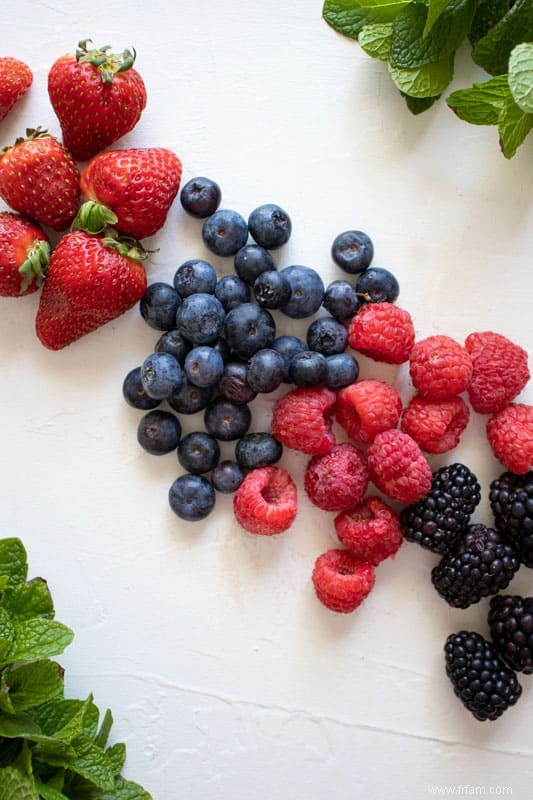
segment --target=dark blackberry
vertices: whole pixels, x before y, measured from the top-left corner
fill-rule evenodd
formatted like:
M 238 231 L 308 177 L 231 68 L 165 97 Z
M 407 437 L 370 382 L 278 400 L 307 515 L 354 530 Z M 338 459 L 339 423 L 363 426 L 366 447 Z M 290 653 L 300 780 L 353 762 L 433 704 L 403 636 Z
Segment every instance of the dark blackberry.
M 494 647 L 509 666 L 528 675 L 533 673 L 533 597 L 525 597 L 506 595 L 496 595 L 491 601 L 488 619 Z
M 480 721 L 494 720 L 501 716 L 508 707 L 514 705 L 521 695 L 522 689 L 514 672 L 506 666 L 498 656 L 492 644 L 477 633 L 462 631 L 448 637 L 445 647 L 446 672 L 452 683 L 455 694 L 469 711 Z
M 487 596 L 495 594 L 507 587 L 519 566 L 519 561 L 512 547 L 503 541 L 499 533 L 481 524 L 468 525 L 466 535 L 459 542 L 454 550 L 445 554 L 439 563 L 432 571 L 432 582 L 438 592 L 451 606 L 465 608 Z
M 518 475 L 508 472 L 503 473 L 499 478 L 492 482 L 490 489 L 490 504 L 494 515 L 496 528 L 501 531 L 516 550 L 522 563 L 529 567 L 533 567 L 533 471 L 523 475 Z
M 464 464 L 457 463 L 444 467 L 433 473 L 431 489 L 425 497 L 417 503 L 406 507 L 400 514 L 403 535 L 406 540 L 418 543 L 425 548 L 441 554 L 453 547 L 464 532 L 470 517 L 481 498 L 480 487 L 475 475 Z

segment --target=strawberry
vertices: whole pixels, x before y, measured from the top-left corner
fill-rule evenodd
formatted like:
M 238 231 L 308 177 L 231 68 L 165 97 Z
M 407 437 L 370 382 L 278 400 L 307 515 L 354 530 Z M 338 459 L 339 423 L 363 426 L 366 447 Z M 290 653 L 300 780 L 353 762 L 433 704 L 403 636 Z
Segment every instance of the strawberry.
M 89 201 L 81 207 L 75 225 L 91 233 L 100 233 L 106 224 L 114 225 L 118 230 L 137 239 L 153 235 L 163 226 L 169 209 L 178 191 L 182 172 L 180 159 L 172 152 L 164 148 L 145 148 L 110 151 L 96 156 L 81 173 L 80 182 L 81 193 Z
M 48 265 L 50 246 L 45 235 L 39 227 L 17 214 L 3 211 L 0 215 L 0 295 L 12 297 L 26 295 L 36 291 L 42 282 L 43 271 Z
M 121 54 L 108 53 L 109 46 L 99 49 L 88 49 L 89 39 L 80 42 L 75 56 L 70 54 L 60 57 L 51 67 L 48 78 L 48 90 L 51 103 L 60 121 L 65 145 L 77 160 L 88 160 L 134 128 L 146 105 L 146 90 L 142 79 L 133 66 L 135 59 L 135 51 L 126 50 Z
M 44 346 L 53 350 L 59 350 L 124 313 L 140 299 L 146 290 L 147 282 L 145 270 L 139 261 L 147 255 L 137 247 L 110 237 L 100 238 L 78 230 L 66 234 L 53 251 L 36 318 L 36 333 Z
M 18 100 L 26 93 L 33 81 L 33 75 L 29 67 L 23 62 L 11 57 L 0 57 L 0 121 L 6 116 Z
M 18 138 L 13 146 L 5 148 L 0 153 L 0 195 L 13 209 L 58 231 L 64 230 L 70 226 L 78 210 L 78 193 L 79 173 L 70 155 L 56 138 L 39 129 L 33 130 L 29 128 L 26 132 L 27 138 Z

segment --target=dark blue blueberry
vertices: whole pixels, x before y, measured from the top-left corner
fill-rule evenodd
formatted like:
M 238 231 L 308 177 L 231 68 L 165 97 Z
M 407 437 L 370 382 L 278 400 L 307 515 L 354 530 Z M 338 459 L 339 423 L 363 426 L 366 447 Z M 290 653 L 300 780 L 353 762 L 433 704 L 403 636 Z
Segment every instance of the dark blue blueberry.
M 225 315 L 222 304 L 212 295 L 204 293 L 198 293 L 185 298 L 176 315 L 176 326 L 184 338 L 197 345 L 216 343 L 222 331 Z
M 238 359 L 246 361 L 256 352 L 261 349 L 270 347 L 275 337 L 275 323 L 270 313 L 266 310 L 261 308 L 254 303 L 244 303 L 231 310 L 228 314 L 225 321 L 225 336 L 231 351 Z
M 305 342 L 298 338 L 293 336 L 281 336 L 276 338 L 272 344 L 272 349 L 276 350 L 282 357 L 284 362 L 283 377 L 283 382 L 287 383 L 291 382 L 289 375 L 289 366 L 292 359 L 297 353 L 301 353 L 307 350 L 307 346 Z
M 147 395 L 142 384 L 141 377 L 141 367 L 136 367 L 129 372 L 123 382 L 123 394 L 124 398 L 129 405 L 140 410 L 147 410 L 155 408 L 159 405 L 161 401 Z
M 243 217 L 235 211 L 226 209 L 217 211 L 204 222 L 202 229 L 202 237 L 207 249 L 219 256 L 229 256 L 233 255 L 246 244 L 248 237 L 248 226 Z
M 235 270 L 238 276 L 248 284 L 252 286 L 259 275 L 266 271 L 271 271 L 277 269 L 271 254 L 268 251 L 256 244 L 248 244 L 242 248 L 236 253 L 234 261 Z
M 343 324 L 331 317 L 323 317 L 312 322 L 307 331 L 307 342 L 309 349 L 321 353 L 325 356 L 328 356 L 343 352 L 346 348 L 348 340 L 348 333 Z
M 157 342 L 155 348 L 155 352 L 165 352 L 174 356 L 179 362 L 183 366 L 187 354 L 191 348 L 191 343 L 183 337 L 178 330 L 172 330 L 163 334 Z
M 171 354 L 158 352 L 152 354 L 145 360 L 141 366 L 141 379 L 145 392 L 152 398 L 161 400 L 166 398 L 173 392 L 177 391 L 181 387 L 183 380 L 183 376 L 182 369 L 179 363 Z
M 223 337 L 220 337 L 216 344 L 212 347 L 222 358 L 224 364 L 230 360 L 231 355 L 229 347 L 226 341 Z
M 217 282 L 217 275 L 215 270 L 212 265 L 205 261 L 197 259 L 193 259 L 187 261 L 178 268 L 174 276 L 174 287 L 182 298 L 198 293 L 214 294 Z
M 262 273 L 256 280 L 253 287 L 256 301 L 260 306 L 271 309 L 277 309 L 287 304 L 291 295 L 291 287 L 287 279 L 281 273 L 276 270 L 271 270 Z
M 336 280 L 329 285 L 326 290 L 323 302 L 323 307 L 336 319 L 341 322 L 351 319 L 360 307 L 360 301 L 353 286 L 345 280 Z
M 261 246 L 270 250 L 278 248 L 285 244 L 290 237 L 292 227 L 290 217 L 283 209 L 276 205 L 272 204 L 265 204 L 252 211 L 249 217 L 248 224 L 250 233 L 256 242 Z
M 202 476 L 186 474 L 176 479 L 169 490 L 169 503 L 171 508 L 179 518 L 189 521 L 198 521 L 207 517 L 215 505 L 215 491 L 207 479 Z
M 189 414 L 193 414 L 206 408 L 213 395 L 213 391 L 212 387 L 203 388 L 194 386 L 185 378 L 180 389 L 169 395 L 166 399 L 167 403 L 178 413 Z
M 305 351 L 302 353 L 295 355 L 290 364 L 289 371 L 291 382 L 301 387 L 310 387 L 314 386 L 325 385 L 327 380 L 327 362 L 325 356 L 315 351 Z
M 193 474 L 200 474 L 208 472 L 214 469 L 218 463 L 220 456 L 220 448 L 216 439 L 205 432 L 198 431 L 190 433 L 183 437 L 178 447 L 177 453 L 178 461 L 185 470 Z
M 233 493 L 238 489 L 244 478 L 243 472 L 239 466 L 235 461 L 225 460 L 219 463 L 212 472 L 211 476 L 212 484 L 217 491 L 224 493 Z
M 387 302 L 394 303 L 398 297 L 400 291 L 398 282 L 394 275 L 386 269 L 380 268 L 370 268 L 360 275 L 356 283 L 356 290 L 360 296 L 360 302 Z
M 181 426 L 179 420 L 172 414 L 168 412 L 159 410 L 151 411 L 143 416 L 139 423 L 137 433 L 137 438 L 140 445 L 149 453 L 155 455 L 162 455 L 168 453 L 177 448 L 180 440 L 181 432 Z
M 249 470 L 265 466 L 276 463 L 281 458 L 283 450 L 281 443 L 275 437 L 268 433 L 261 432 L 249 434 L 241 438 L 236 446 L 235 454 L 238 463 L 243 470 Z
M 245 364 L 241 362 L 233 362 L 229 361 L 225 366 L 223 374 L 219 382 L 218 389 L 222 397 L 236 404 L 246 404 L 255 398 L 257 393 L 252 390 L 249 385 L 247 379 L 247 368 Z
M 218 439 L 224 441 L 228 441 L 238 439 L 247 433 L 251 422 L 251 413 L 247 405 L 238 405 L 222 398 L 217 398 L 209 404 L 204 414 L 204 420 L 206 431 Z
M 241 303 L 250 302 L 250 290 L 246 283 L 240 278 L 234 275 L 226 275 L 218 281 L 215 291 L 215 295 L 222 304 L 227 313 Z
M 217 384 L 224 370 L 224 362 L 221 355 L 214 348 L 207 346 L 199 346 L 192 349 L 186 357 L 184 368 L 188 381 L 198 387 L 212 387 Z
M 283 357 L 276 351 L 272 349 L 262 349 L 255 353 L 249 360 L 247 364 L 247 381 L 252 390 L 259 393 L 268 393 L 273 391 L 279 387 L 283 379 L 283 372 L 284 364 Z
M 187 213 L 196 218 L 205 218 L 211 216 L 217 209 L 221 200 L 221 190 L 217 183 L 205 177 L 197 177 L 188 181 L 181 190 L 180 199 L 182 206 Z
M 359 368 L 358 363 L 352 355 L 347 353 L 342 353 L 329 356 L 326 360 L 327 364 L 327 379 L 326 384 L 329 389 L 336 390 L 354 383 L 357 379 L 359 372 Z
M 155 282 L 147 287 L 147 289 L 140 302 L 140 312 L 143 318 L 149 326 L 157 330 L 164 331 L 168 331 L 174 329 L 177 310 L 181 302 L 181 298 L 178 292 L 169 284 L 162 282 Z
M 295 265 L 284 268 L 281 273 L 289 282 L 291 289 L 291 296 L 288 302 L 280 311 L 291 318 L 304 318 L 312 315 L 320 308 L 324 295 L 324 285 L 322 279 L 316 271 L 304 266 Z
M 354 230 L 341 233 L 337 236 L 332 244 L 331 253 L 334 262 L 343 270 L 351 274 L 359 273 L 365 270 L 371 263 L 373 256 L 373 245 L 371 240 L 368 235 L 360 231 Z

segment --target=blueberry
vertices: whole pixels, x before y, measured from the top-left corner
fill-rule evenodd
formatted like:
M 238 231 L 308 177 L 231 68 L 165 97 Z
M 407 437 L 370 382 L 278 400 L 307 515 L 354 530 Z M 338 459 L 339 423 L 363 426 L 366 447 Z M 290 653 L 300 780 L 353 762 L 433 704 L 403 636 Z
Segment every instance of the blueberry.
M 253 287 L 256 301 L 260 306 L 271 309 L 277 309 L 287 304 L 291 295 L 291 287 L 286 277 L 276 270 L 272 270 L 261 273 L 255 281 Z
M 243 247 L 236 253 L 234 261 L 235 270 L 238 276 L 248 284 L 253 285 L 258 276 L 264 272 L 275 270 L 276 266 L 271 254 L 265 249 L 256 244 L 248 244 Z
M 290 237 L 292 227 L 290 217 L 283 209 L 276 205 L 272 204 L 265 204 L 252 211 L 249 217 L 248 226 L 251 234 L 255 241 L 261 246 L 269 250 L 278 248 L 286 243 Z
M 214 294 L 217 282 L 217 275 L 215 270 L 212 265 L 205 261 L 197 259 L 193 259 L 187 261 L 178 268 L 173 278 L 174 287 L 182 298 L 198 293 Z
M 248 237 L 248 225 L 242 216 L 233 210 L 218 210 L 204 222 L 202 230 L 202 238 L 207 248 L 218 256 L 229 256 L 233 255 L 246 244 Z
M 238 306 L 229 312 L 225 321 L 225 336 L 231 351 L 240 360 L 247 360 L 256 352 L 261 349 L 270 347 L 275 337 L 275 324 L 270 312 L 252 303 L 245 303 Z
M 360 275 L 356 284 L 356 291 L 361 295 L 360 302 L 387 302 L 394 303 L 399 295 L 399 285 L 397 280 L 393 274 L 387 270 L 382 268 L 370 268 Z
M 199 387 L 212 387 L 217 384 L 224 370 L 224 362 L 221 355 L 214 348 L 207 346 L 199 346 L 192 349 L 186 357 L 184 368 L 185 373 L 189 382 Z
M 262 349 L 255 353 L 249 360 L 247 364 L 247 380 L 249 385 L 253 391 L 263 393 L 268 393 L 273 391 L 279 387 L 283 379 L 283 372 L 284 364 L 283 357 L 276 351 L 272 349 Z
M 329 356 L 326 360 L 327 364 L 327 377 L 326 384 L 329 389 L 336 390 L 354 383 L 357 379 L 359 372 L 359 366 L 357 360 L 350 354 L 344 353 Z
M 225 366 L 223 374 L 219 382 L 218 389 L 222 397 L 236 404 L 246 404 L 255 398 L 257 393 L 252 390 L 249 385 L 247 379 L 247 366 L 243 363 L 230 361 Z
M 348 340 L 348 333 L 345 327 L 339 322 L 331 317 L 324 317 L 315 320 L 309 327 L 307 331 L 307 342 L 309 349 L 323 354 L 324 356 L 328 356 L 343 352 L 346 348 Z
M 337 236 L 332 245 L 331 252 L 334 262 L 343 270 L 351 274 L 359 273 L 365 270 L 371 263 L 373 256 L 373 245 L 371 240 L 368 235 L 360 231 L 354 230 L 341 233 Z
M 225 315 L 222 305 L 214 296 L 204 293 L 198 293 L 185 298 L 177 313 L 176 320 L 177 327 L 183 337 L 195 344 L 212 344 L 217 341 L 222 331 Z
M 200 474 L 208 472 L 214 469 L 218 463 L 220 456 L 220 449 L 217 440 L 212 436 L 204 432 L 197 431 L 187 434 L 179 444 L 177 452 L 178 461 L 185 470 L 193 474 Z
M 143 416 L 139 423 L 137 433 L 137 438 L 140 445 L 149 453 L 155 455 L 162 455 L 168 453 L 177 448 L 180 440 L 181 432 L 181 426 L 179 420 L 171 413 L 164 411 L 157 410 L 150 412 Z
M 353 286 L 345 280 L 336 280 L 329 285 L 326 290 L 323 302 L 323 307 L 336 319 L 341 322 L 351 319 L 360 307 L 360 301 Z
M 191 343 L 184 338 L 178 330 L 173 330 L 165 333 L 160 337 L 156 344 L 155 349 L 156 352 L 165 352 L 174 356 L 179 362 L 183 366 L 187 354 L 191 348 Z
M 142 410 L 147 410 L 155 408 L 160 404 L 161 400 L 152 398 L 145 392 L 141 379 L 141 367 L 136 367 L 129 372 L 126 376 L 123 383 L 123 395 L 127 403 L 133 407 Z
M 298 338 L 293 336 L 281 336 L 276 338 L 272 344 L 272 349 L 276 350 L 282 357 L 284 362 L 283 377 L 283 382 L 287 383 L 291 382 L 289 375 L 289 366 L 292 359 L 297 353 L 301 353 L 307 350 L 307 344 Z
M 207 406 L 204 416 L 204 422 L 207 432 L 214 436 L 218 439 L 224 441 L 228 441 L 238 439 L 247 433 L 251 422 L 251 413 L 247 405 L 238 405 L 222 398 L 217 398 Z
M 305 351 L 294 356 L 290 363 L 289 374 L 291 381 L 298 386 L 303 387 L 310 387 L 314 386 L 325 385 L 327 378 L 327 362 L 325 357 L 320 353 L 312 351 Z
M 250 290 L 246 283 L 240 278 L 234 275 L 226 275 L 218 281 L 215 291 L 215 295 L 223 306 L 227 313 L 241 303 L 250 302 Z
M 169 503 L 172 510 L 181 518 L 188 521 L 199 521 L 208 516 L 215 504 L 215 491 L 207 479 L 202 476 L 186 474 L 176 479 L 169 490 Z
M 143 318 L 149 326 L 157 330 L 166 331 L 172 330 L 175 326 L 176 313 L 181 302 L 181 298 L 177 290 L 165 282 L 155 282 L 147 287 L 147 289 L 140 302 L 140 312 Z
M 281 458 L 283 450 L 281 443 L 275 437 L 268 433 L 258 433 L 248 434 L 240 439 L 236 446 L 235 454 L 238 463 L 243 470 L 249 470 L 265 466 L 276 463 Z
M 230 360 L 231 355 L 229 347 L 226 341 L 223 337 L 220 337 L 216 344 L 213 345 L 213 349 L 220 354 L 224 364 Z
M 146 393 L 151 397 L 159 400 L 164 399 L 181 387 L 183 380 L 183 376 L 181 367 L 178 361 L 170 354 L 158 352 L 151 355 L 145 360 L 141 366 L 141 378 L 143 387 Z
M 192 384 L 185 378 L 180 389 L 170 394 L 166 399 L 167 403 L 178 413 L 189 414 L 193 414 L 206 408 L 213 395 L 213 391 L 212 387 L 197 387 Z
M 288 280 L 291 287 L 291 296 L 289 301 L 280 311 L 291 318 L 304 318 L 312 315 L 319 309 L 324 297 L 324 285 L 320 276 L 315 270 L 304 266 L 295 265 L 284 268 L 281 273 Z
M 198 218 L 205 218 L 211 216 L 217 209 L 221 200 L 221 190 L 217 183 L 205 177 L 196 177 L 187 182 L 183 187 L 180 196 L 180 200 L 184 210 L 192 216 Z
M 228 460 L 224 460 L 217 465 L 212 472 L 211 476 L 212 484 L 217 491 L 224 493 L 233 493 L 238 489 L 244 478 L 243 472 L 238 464 L 234 461 Z

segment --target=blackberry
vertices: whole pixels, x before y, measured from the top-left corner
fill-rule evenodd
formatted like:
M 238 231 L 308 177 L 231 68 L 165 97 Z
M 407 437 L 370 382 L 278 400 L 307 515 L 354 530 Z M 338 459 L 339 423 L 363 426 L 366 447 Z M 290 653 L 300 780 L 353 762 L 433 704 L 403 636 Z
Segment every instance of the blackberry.
M 446 672 L 451 681 L 456 695 L 475 718 L 481 721 L 498 719 L 509 706 L 514 705 L 521 695 L 522 689 L 514 672 L 500 659 L 491 643 L 475 632 L 462 631 L 449 636 L 445 645 Z
M 525 597 L 506 595 L 496 595 L 491 601 L 488 619 L 494 647 L 509 666 L 515 670 L 528 674 L 533 674 L 533 597 Z
M 480 487 L 475 475 L 464 464 L 456 463 L 444 467 L 433 473 L 432 484 L 429 493 L 420 501 L 403 509 L 400 515 L 403 536 L 406 540 L 418 543 L 425 548 L 442 554 L 455 545 L 465 530 L 470 517 L 481 498 Z
M 516 550 L 522 563 L 529 567 L 533 567 L 533 471 L 523 475 L 518 475 L 508 472 L 503 473 L 499 478 L 492 482 L 490 489 L 490 504 L 494 515 L 496 528 L 501 531 Z
M 448 551 L 432 571 L 432 582 L 438 592 L 451 606 L 465 608 L 486 596 L 493 595 L 506 588 L 519 567 L 519 561 L 512 547 L 503 541 L 499 533 L 481 524 L 468 525 L 466 534 L 453 551 Z

